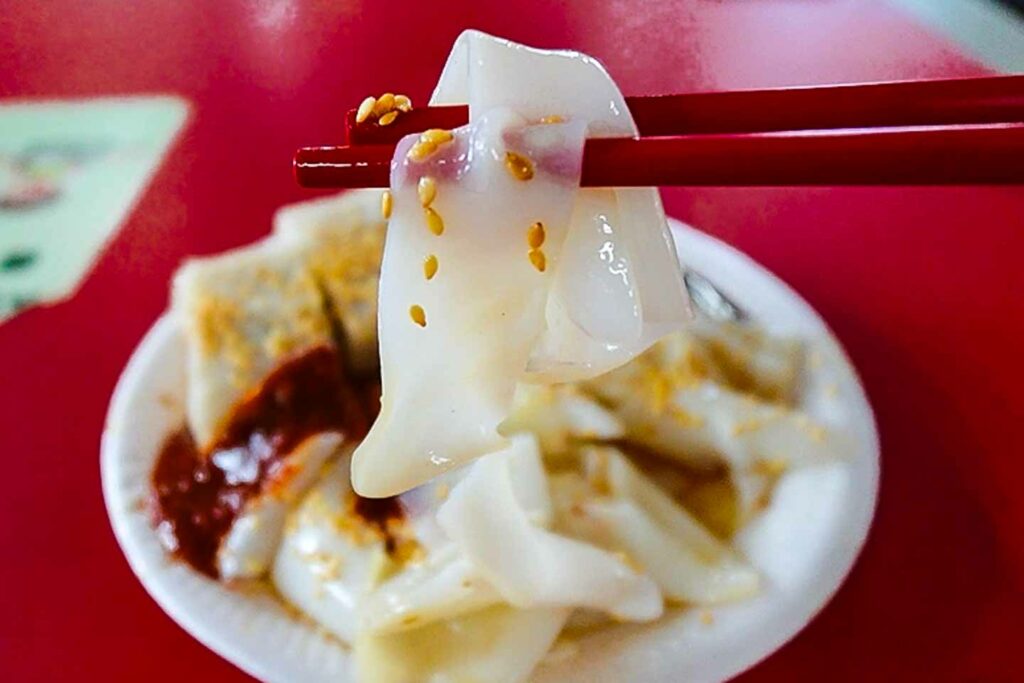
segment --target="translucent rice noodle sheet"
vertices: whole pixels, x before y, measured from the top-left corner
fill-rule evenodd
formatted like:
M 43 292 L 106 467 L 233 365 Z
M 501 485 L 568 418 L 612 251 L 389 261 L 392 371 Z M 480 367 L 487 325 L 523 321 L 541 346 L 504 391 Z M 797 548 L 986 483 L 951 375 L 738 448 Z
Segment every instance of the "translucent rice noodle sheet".
M 359 679 L 381 683 L 490 681 L 514 683 L 525 680 L 551 646 L 572 610 L 565 606 L 540 606 L 526 610 L 510 607 L 453 542 L 418 530 L 419 523 L 433 519 L 433 511 L 421 510 L 423 517 L 410 518 L 408 531 L 416 530 L 417 538 L 430 548 L 424 558 L 402 563 L 388 556 L 383 538 L 351 509 L 354 494 L 348 483 L 346 458 L 342 458 L 291 514 L 271 577 L 281 595 L 339 638 L 353 645 L 355 665 Z M 544 472 L 534 451 L 535 462 L 517 468 L 512 485 L 528 511 L 529 518 L 539 523 L 551 522 L 550 500 L 543 496 Z M 422 507 L 416 500 L 406 510 Z
M 846 455 L 850 450 L 849 435 L 818 424 L 805 414 L 781 402 L 771 402 L 729 384 L 729 371 L 696 353 L 702 346 L 690 334 L 676 334 L 666 337 L 634 362 L 588 382 L 586 389 L 602 399 L 623 422 L 630 439 L 691 466 L 703 467 L 723 462 L 728 466 L 739 496 L 741 521 L 749 519 L 764 503 L 775 481 L 790 468 L 823 463 Z M 757 388 L 762 395 L 781 398 L 793 395 L 791 363 L 785 361 L 784 344 L 765 342 L 745 355 L 743 389 Z M 720 333 L 715 340 L 729 339 L 734 348 L 739 343 Z
M 530 435 L 518 435 L 508 450 L 486 456 L 475 463 L 436 514 L 440 525 L 459 549 L 508 603 L 521 608 L 548 606 L 580 606 L 608 613 L 621 620 L 648 621 L 660 617 L 663 609 L 662 596 L 656 584 L 647 576 L 637 572 L 614 554 L 590 544 L 549 531 L 552 520 L 551 503 L 536 441 Z
M 189 260 L 175 275 L 172 292 L 172 312 L 181 321 L 188 349 L 186 414 L 189 428 L 201 451 L 210 448 L 225 426 L 233 408 L 283 362 L 315 348 L 334 345 L 320 287 L 309 266 L 305 249 L 286 240 L 272 239 L 216 256 Z
M 403 492 L 449 469 L 508 444 L 497 428 L 509 414 L 518 380 L 546 383 L 589 378 L 625 363 L 663 335 L 681 326 L 689 312 L 676 256 L 657 193 L 652 189 L 579 189 L 579 178 L 584 138 L 633 135 L 637 132 L 621 94 L 598 62 L 578 53 L 535 50 L 471 31 L 458 38 L 431 103 L 469 103 L 471 123 L 425 151 L 413 136 L 398 144 L 392 176 L 393 212 L 389 226 L 381 274 L 379 328 L 383 382 L 382 414 L 353 459 L 353 484 L 362 495 L 378 497 Z M 420 179 L 437 190 L 421 200 Z
M 288 455 L 288 466 L 278 468 L 270 474 L 259 495 L 249 501 L 221 543 L 217 553 L 217 567 L 222 579 L 245 579 L 261 577 L 269 569 L 280 541 L 287 512 L 304 492 L 312 486 L 326 462 L 342 448 L 344 435 L 333 432 L 326 432 L 307 437 Z M 229 451 L 214 457 L 231 456 Z
M 552 465 L 572 459 L 575 444 L 590 440 L 612 440 L 622 438 L 626 435 L 626 430 L 618 418 L 573 384 L 555 385 L 539 385 L 522 383 L 516 389 L 513 412 L 502 426 L 502 433 L 509 434 L 528 432 L 536 436 L 546 461 Z
M 360 602 L 382 579 L 390 565 L 383 538 L 351 511 L 352 493 L 347 474 L 349 459 L 343 458 L 330 468 L 289 517 L 272 569 L 271 578 L 276 589 L 282 597 L 343 641 L 353 643 L 360 628 Z
M 354 654 L 357 679 L 377 683 L 409 683 L 415 681 L 439 683 L 518 683 L 525 680 L 554 642 L 571 610 L 567 608 L 543 608 L 524 610 L 503 606 L 495 607 L 409 631 L 387 634 L 364 633 L 355 643 Z
M 459 616 L 504 602 L 499 593 L 481 577 L 474 565 L 462 555 L 456 546 L 449 544 L 437 551 L 430 553 L 422 563 L 407 565 L 397 574 L 385 581 L 364 599 L 360 606 L 360 622 L 363 629 L 376 633 L 397 632 L 421 627 L 432 622 Z
M 757 593 L 760 581 L 758 573 L 728 546 L 715 537 L 674 500 L 635 468 L 621 452 L 611 447 L 589 447 L 581 454 L 585 478 L 578 485 L 568 481 L 568 475 L 560 475 L 553 494 L 558 515 L 557 529 L 607 548 L 623 553 L 655 580 L 667 598 L 687 604 L 710 605 L 747 598 Z
M 380 213 L 380 192 L 373 190 L 359 190 L 289 205 L 278 210 L 274 217 L 274 234 L 304 248 L 309 268 L 323 289 L 330 314 L 341 326 L 346 336 L 348 357 L 357 373 L 376 372 L 378 363 L 377 350 L 377 290 L 386 224 Z

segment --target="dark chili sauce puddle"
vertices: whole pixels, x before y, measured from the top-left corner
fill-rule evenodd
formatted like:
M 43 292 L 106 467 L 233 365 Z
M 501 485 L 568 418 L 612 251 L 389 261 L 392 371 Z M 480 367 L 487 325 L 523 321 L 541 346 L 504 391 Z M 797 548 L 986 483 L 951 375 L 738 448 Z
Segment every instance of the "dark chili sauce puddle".
M 361 439 L 379 408 L 379 379 L 356 380 L 348 376 L 337 351 L 326 346 L 312 350 L 279 366 L 254 392 L 236 407 L 224 432 L 208 453 L 200 453 L 187 427 L 167 437 L 152 474 L 157 531 L 164 546 L 200 572 L 217 579 L 216 556 L 220 543 L 248 501 L 261 491 L 271 475 L 286 465 L 287 457 L 303 440 L 326 431 L 341 432 L 348 441 Z M 402 509 L 396 498 L 375 500 L 357 497 L 354 510 L 368 521 L 385 531 L 388 520 L 402 517 Z

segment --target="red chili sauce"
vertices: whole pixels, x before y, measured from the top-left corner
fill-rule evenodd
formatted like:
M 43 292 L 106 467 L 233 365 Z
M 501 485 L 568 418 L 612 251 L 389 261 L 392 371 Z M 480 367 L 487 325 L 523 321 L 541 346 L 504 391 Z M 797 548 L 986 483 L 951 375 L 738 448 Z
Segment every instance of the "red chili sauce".
M 323 346 L 291 360 L 274 371 L 255 391 L 235 408 L 223 433 L 209 451 L 201 454 L 186 427 L 170 436 L 164 444 L 153 473 L 157 527 L 164 546 L 205 575 L 218 577 L 216 558 L 218 547 L 247 502 L 262 490 L 269 477 L 285 465 L 288 455 L 305 439 L 325 431 L 339 431 L 349 440 L 361 439 L 379 408 L 379 390 L 372 389 L 375 382 L 355 382 L 346 375 L 336 350 Z M 401 510 L 396 500 L 384 499 L 377 501 L 357 500 L 356 510 L 370 521 L 382 525 Z

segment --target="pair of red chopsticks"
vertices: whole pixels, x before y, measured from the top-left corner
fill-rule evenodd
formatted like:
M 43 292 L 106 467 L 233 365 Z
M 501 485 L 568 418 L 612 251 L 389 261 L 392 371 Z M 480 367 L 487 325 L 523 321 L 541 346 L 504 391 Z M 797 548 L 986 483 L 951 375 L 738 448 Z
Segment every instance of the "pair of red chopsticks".
M 963 79 L 920 81 L 636 97 L 626 98 L 642 137 L 589 139 L 584 148 L 582 186 L 714 185 L 718 186 L 1024 184 L 1024 75 Z M 404 135 L 432 128 L 454 128 L 468 122 L 468 106 L 418 107 L 401 114 L 391 125 L 381 126 L 371 121 L 355 123 L 355 109 L 346 118 L 347 146 L 302 148 L 296 152 L 294 166 L 297 182 L 304 187 L 387 187 L 395 143 Z

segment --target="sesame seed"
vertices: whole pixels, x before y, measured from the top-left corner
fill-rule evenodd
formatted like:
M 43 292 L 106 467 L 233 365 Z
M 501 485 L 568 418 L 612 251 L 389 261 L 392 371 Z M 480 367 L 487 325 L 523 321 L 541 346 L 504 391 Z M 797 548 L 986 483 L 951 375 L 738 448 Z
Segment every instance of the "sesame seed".
M 424 210 L 428 228 L 434 235 L 439 236 L 443 234 L 444 230 L 444 223 L 440 215 L 433 209 L 427 206 Z
M 825 429 L 818 425 L 808 425 L 805 429 L 807 436 L 816 443 L 822 444 L 826 442 L 827 433 Z
M 733 424 L 731 431 L 733 436 L 738 436 L 759 430 L 759 429 L 765 425 L 765 421 L 761 419 L 746 419 Z
M 435 275 L 438 269 L 438 260 L 435 255 L 431 254 L 424 259 L 423 269 L 426 280 L 431 280 Z
M 787 471 L 789 467 L 789 463 L 787 459 L 782 457 L 768 458 L 763 457 L 755 460 L 751 468 L 754 473 L 767 477 L 779 477 Z
M 412 161 L 419 162 L 423 161 L 430 157 L 437 149 L 437 145 L 430 142 L 425 142 L 421 140 L 413 145 L 407 154 L 407 158 Z
M 450 131 L 442 129 L 429 129 L 420 134 L 420 141 L 426 143 L 430 143 L 436 146 L 452 141 L 454 136 Z
M 528 244 L 531 249 L 539 249 L 544 243 L 546 236 L 545 229 L 543 223 L 538 221 L 531 225 L 527 233 L 527 240 Z
M 546 258 L 544 252 L 539 249 L 530 249 L 528 256 L 530 261 L 537 271 L 544 272 L 546 268 Z
M 644 567 L 631 555 L 622 551 L 618 551 L 613 554 L 628 567 L 636 573 L 641 574 L 645 572 Z
M 393 93 L 383 93 L 376 101 L 373 111 L 374 114 L 379 117 L 392 111 L 395 107 L 395 97 Z
M 532 162 L 527 158 L 514 152 L 506 152 L 505 159 L 505 163 L 506 167 L 513 176 L 519 180 L 523 181 L 527 181 L 533 178 L 534 174 L 534 170 Z
M 418 305 L 412 305 L 409 310 L 410 316 L 414 323 L 421 327 L 426 327 L 426 317 L 424 309 Z
M 703 417 L 689 412 L 677 405 L 673 403 L 668 406 L 667 411 L 670 417 L 676 421 L 681 427 L 696 428 L 700 428 L 704 426 L 704 421 Z
M 389 219 L 391 215 L 393 206 L 393 198 L 390 190 L 386 190 L 382 193 L 381 200 L 381 211 L 382 215 L 385 220 Z
M 437 191 L 436 183 L 432 177 L 426 176 L 422 176 L 418 183 L 418 196 L 423 207 L 429 207 L 436 197 Z
M 399 112 L 394 110 L 389 112 L 382 115 L 378 120 L 378 124 L 381 126 L 385 126 L 389 125 L 395 121 L 398 116 Z
M 562 123 L 566 120 L 564 118 L 558 115 L 551 115 L 542 117 L 539 121 L 542 124 L 553 124 Z
M 395 96 L 395 108 L 403 112 L 408 112 L 412 107 L 412 103 L 410 98 L 404 95 L 399 94 Z
M 377 100 L 373 96 L 369 96 L 362 101 L 357 110 L 356 119 L 356 123 L 361 123 L 367 120 L 373 112 Z

